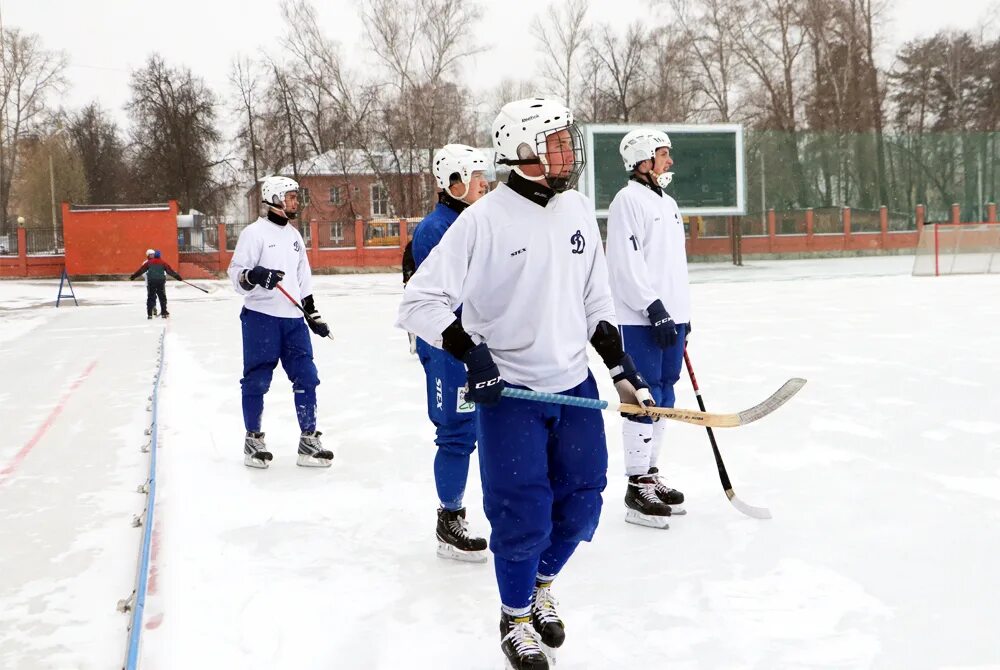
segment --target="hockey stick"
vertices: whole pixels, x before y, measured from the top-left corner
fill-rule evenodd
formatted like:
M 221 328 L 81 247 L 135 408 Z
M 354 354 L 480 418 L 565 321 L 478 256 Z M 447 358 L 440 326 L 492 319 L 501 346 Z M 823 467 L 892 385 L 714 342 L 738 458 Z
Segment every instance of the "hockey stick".
M 760 519 L 771 519 L 771 512 L 766 508 L 750 506 L 737 498 L 732 486 L 711 427 L 706 426 L 707 431 L 715 458 L 721 483 L 728 498 L 735 508 L 747 516 Z M 685 347 L 684 360 L 700 409 L 705 412 L 705 405 L 688 354 Z
M 209 293 L 209 291 L 208 290 L 193 284 L 185 280 L 181 279 L 179 280 L 181 282 L 205 293 Z
M 312 318 L 298 302 L 278 283 L 275 286 L 281 293 L 287 297 L 289 301 L 297 307 L 302 313 L 308 323 L 315 324 L 314 320 Z M 329 339 L 334 340 L 332 330 L 328 335 Z
M 507 397 L 631 414 L 641 415 L 678 421 L 691 424 L 712 427 L 735 427 L 748 424 L 770 414 L 798 392 L 807 381 L 803 379 L 794 378 L 787 381 L 781 388 L 760 404 L 738 413 L 726 414 L 709 413 L 705 411 L 658 407 L 646 407 L 630 404 L 611 405 L 605 400 L 585 398 L 513 388 L 503 388 L 502 395 Z

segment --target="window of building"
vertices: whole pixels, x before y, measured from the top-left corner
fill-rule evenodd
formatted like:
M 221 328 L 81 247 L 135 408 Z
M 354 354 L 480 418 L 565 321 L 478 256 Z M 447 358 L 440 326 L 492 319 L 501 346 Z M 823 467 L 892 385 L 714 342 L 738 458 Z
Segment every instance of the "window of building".
M 310 193 L 309 188 L 305 187 L 300 187 L 300 193 L 299 193 L 301 204 L 304 206 L 310 204 Z
M 390 215 L 389 196 L 388 190 L 381 184 L 372 184 L 370 188 L 371 198 L 371 217 L 386 217 Z
M 331 204 L 338 205 L 342 205 L 342 188 L 338 186 L 332 186 L 329 190 L 329 200 Z

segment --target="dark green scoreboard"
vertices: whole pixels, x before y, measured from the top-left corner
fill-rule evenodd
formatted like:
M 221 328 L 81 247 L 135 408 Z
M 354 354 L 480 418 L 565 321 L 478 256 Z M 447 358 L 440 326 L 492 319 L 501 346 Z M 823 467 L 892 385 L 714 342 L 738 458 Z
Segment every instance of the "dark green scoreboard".
M 628 131 L 639 127 L 652 126 L 668 134 L 672 143 L 671 155 L 675 160 L 673 181 L 667 190 L 677 201 L 683 215 L 742 215 L 746 209 L 746 193 L 742 126 L 731 124 L 676 125 L 664 124 L 600 124 L 582 126 L 587 146 L 587 164 L 579 189 L 594 201 L 598 217 L 606 217 L 611 200 L 627 182 L 628 175 L 624 168 L 619 152 L 620 141 Z

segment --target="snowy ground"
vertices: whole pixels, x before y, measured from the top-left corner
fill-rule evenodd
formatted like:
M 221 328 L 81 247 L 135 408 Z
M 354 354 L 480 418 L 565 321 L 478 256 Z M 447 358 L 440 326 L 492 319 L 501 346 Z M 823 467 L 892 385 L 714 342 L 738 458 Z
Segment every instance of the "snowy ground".
M 499 669 L 498 604 L 492 566 L 445 563 L 434 555 L 433 430 L 425 418 L 422 372 L 402 333 L 391 328 L 401 289 L 396 275 L 318 277 L 316 302 L 334 326 L 336 342 L 316 340 L 321 427 L 338 457 L 329 471 L 294 466 L 295 427 L 290 385 L 278 369 L 267 404 L 264 425 L 276 459 L 268 472 L 241 466 L 239 301 L 223 282 L 205 282 L 209 295 L 171 283 L 171 321 L 145 321 L 141 283 L 86 283 L 75 286 L 82 306 L 52 308 L 57 281 L 0 281 L 0 669 L 121 667 L 127 623 L 114 607 L 133 585 L 140 532 L 128 523 L 143 507 L 135 486 L 143 480 L 149 457 L 139 452 L 159 333 L 166 326 L 156 538 L 142 653 L 143 670 L 394 668 Z M 733 411 L 753 405 L 793 375 L 810 379 L 798 398 L 757 424 L 716 432 L 735 488 L 747 503 L 771 508 L 773 520 L 759 521 L 740 516 L 723 495 L 704 430 L 681 424 L 671 427 L 666 474 L 687 496 L 689 513 L 661 532 L 624 524 L 620 417 L 607 415 L 612 476 L 596 541 L 583 546 L 555 585 L 569 633 L 558 667 L 602 670 L 642 664 L 676 669 L 825 668 L 999 668 L 1000 648 L 992 632 L 1000 615 L 1000 405 L 1000 277 L 912 278 L 910 257 L 693 265 L 695 318 L 690 350 L 710 410 Z M 473 530 L 487 531 L 475 469 L 467 496 Z M 606 398 L 615 397 L 596 357 L 592 363 Z M 695 407 L 694 397 L 682 379 L 678 406 Z

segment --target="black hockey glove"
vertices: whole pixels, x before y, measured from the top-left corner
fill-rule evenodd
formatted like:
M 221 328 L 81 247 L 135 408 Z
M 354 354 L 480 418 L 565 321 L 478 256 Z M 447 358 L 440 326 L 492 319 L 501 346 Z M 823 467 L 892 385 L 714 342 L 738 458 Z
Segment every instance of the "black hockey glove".
M 273 290 L 284 277 L 284 271 L 268 269 L 261 266 L 257 266 L 252 269 L 245 272 L 246 279 L 249 284 L 258 285 L 268 290 Z
M 328 325 L 322 318 L 315 306 L 313 295 L 308 295 L 302 301 L 302 305 L 305 312 L 308 316 L 306 320 L 308 325 L 312 332 L 321 337 L 328 337 L 330 334 L 330 329 Z
M 657 299 L 647 307 L 647 312 L 653 331 L 653 338 L 659 348 L 666 349 L 676 345 L 677 335 L 676 325 L 666 310 L 661 300 Z
M 654 406 L 655 402 L 650 393 L 648 384 L 636 368 L 631 356 L 625 353 L 617 366 L 610 368 L 610 372 L 621 402 L 625 404 L 633 404 L 647 406 Z
M 481 343 L 464 354 L 463 361 L 467 368 L 468 390 L 466 394 L 466 399 L 484 406 L 494 406 L 500 401 L 505 384 L 486 344 Z

